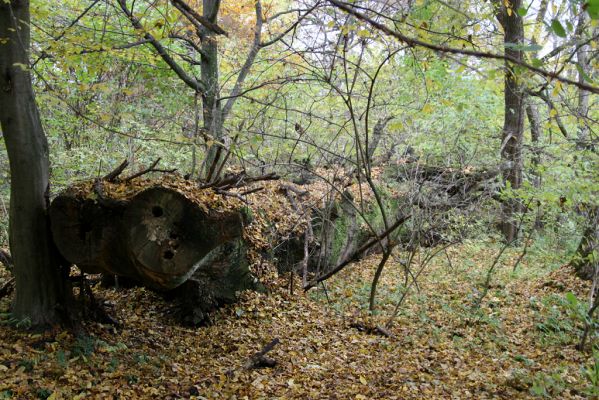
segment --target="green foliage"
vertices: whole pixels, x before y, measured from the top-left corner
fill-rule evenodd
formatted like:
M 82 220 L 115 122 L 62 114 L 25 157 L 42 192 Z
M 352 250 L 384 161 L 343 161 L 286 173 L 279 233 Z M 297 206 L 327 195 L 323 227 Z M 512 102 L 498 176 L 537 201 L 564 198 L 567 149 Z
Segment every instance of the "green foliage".
M 586 394 L 591 397 L 595 397 L 599 396 L 599 349 L 593 349 L 593 352 L 591 361 L 591 365 L 587 367 L 582 367 L 582 372 L 584 376 L 588 382 L 588 386 L 585 390 Z
M 547 344 L 555 343 L 560 344 L 570 344 L 577 343 L 582 333 L 585 326 L 589 325 L 592 332 L 599 327 L 599 321 L 595 316 L 591 318 L 588 315 L 587 304 L 579 299 L 571 291 L 563 295 L 552 295 L 542 299 L 540 304 L 532 304 L 533 308 L 538 307 L 539 318 L 542 320 L 536 325 L 541 334 L 541 340 Z
M 554 33 L 558 36 L 564 38 L 567 36 L 566 30 L 565 29 L 562 25 L 557 19 L 553 19 L 551 23 L 551 28 Z
M 9 399 L 13 398 L 13 394 L 12 390 L 8 389 L 0 391 L 0 399 Z
M 567 383 L 563 376 L 563 371 L 559 369 L 550 373 L 541 372 L 537 372 L 532 378 L 530 393 L 535 396 L 546 398 L 556 398 L 556 396 L 560 396 L 567 388 Z
M 7 325 L 16 327 L 18 329 L 28 330 L 31 326 L 31 320 L 27 317 L 21 319 L 17 318 L 10 313 L 0 313 L 0 325 Z
M 585 8 L 591 18 L 595 20 L 599 18 L 599 0 L 589 0 L 585 2 L 583 8 Z
M 52 394 L 53 393 L 51 390 L 44 388 L 38 388 L 36 391 L 36 397 L 40 399 L 45 399 L 49 398 Z
M 84 357 L 82 358 L 89 357 L 95 350 L 97 345 L 97 341 L 94 337 L 86 335 L 80 335 L 76 337 L 75 342 L 71 350 L 72 355 L 76 357 Z

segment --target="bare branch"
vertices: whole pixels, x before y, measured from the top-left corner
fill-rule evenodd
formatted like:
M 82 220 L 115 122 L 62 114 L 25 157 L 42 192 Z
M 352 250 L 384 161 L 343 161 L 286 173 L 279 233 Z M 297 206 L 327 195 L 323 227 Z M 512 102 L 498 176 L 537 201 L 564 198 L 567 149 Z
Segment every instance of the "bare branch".
M 443 53 L 460 54 L 489 59 L 503 60 L 523 67 L 547 78 L 557 80 L 575 86 L 593 93 L 599 94 L 599 87 L 589 85 L 583 82 L 578 82 L 564 77 L 556 73 L 536 67 L 516 58 L 506 55 L 465 49 L 461 49 L 428 43 L 415 38 L 409 37 L 382 24 L 373 20 L 364 14 L 355 10 L 355 9 L 346 3 L 341 2 L 337 0 L 329 0 L 334 6 L 354 16 L 358 19 L 367 23 L 378 30 L 399 40 L 413 47 L 421 47 Z
M 183 10 L 192 17 L 203 26 L 217 34 L 221 34 L 227 36 L 229 35 L 224 29 L 217 25 L 198 13 L 182 0 L 171 0 L 171 3 L 180 10 Z
M 149 32 L 144 32 L 143 35 L 156 50 L 161 57 L 167 64 L 177 75 L 182 80 L 191 88 L 197 92 L 204 93 L 206 90 L 206 86 L 204 82 L 198 80 L 187 73 L 183 69 L 168 53 L 167 49 L 155 38 Z M 127 7 L 126 0 L 117 0 L 122 10 L 128 18 L 135 29 L 143 32 L 143 27 L 140 22 Z

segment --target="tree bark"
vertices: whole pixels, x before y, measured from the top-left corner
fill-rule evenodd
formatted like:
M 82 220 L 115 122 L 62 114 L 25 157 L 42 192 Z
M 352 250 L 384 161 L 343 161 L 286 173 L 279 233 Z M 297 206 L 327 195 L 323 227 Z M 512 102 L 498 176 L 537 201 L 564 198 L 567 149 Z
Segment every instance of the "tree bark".
M 579 88 L 578 93 L 578 108 L 577 112 L 578 124 L 578 130 L 576 142 L 578 149 L 585 149 L 592 148 L 589 135 L 588 118 L 590 92 Z M 589 76 L 591 73 L 589 61 L 589 55 L 591 48 L 590 44 L 584 44 L 579 47 L 576 53 L 579 70 L 578 73 L 578 82 L 585 83 L 585 75 Z M 585 11 L 581 11 L 576 29 L 577 39 L 581 39 L 590 19 Z
M 576 252 L 570 264 L 575 268 L 576 274 L 579 278 L 586 280 L 592 280 L 595 274 L 595 270 L 599 261 L 598 257 L 599 253 L 599 207 L 594 206 L 584 214 L 587 220 L 587 224 L 584 232 Z
M 576 273 L 581 279 L 592 280 L 595 274 L 595 269 L 598 263 L 599 245 L 599 207 L 597 203 L 582 206 L 588 210 L 582 214 L 586 217 L 586 226 L 577 250 L 571 262 L 576 269 Z M 576 146 L 578 150 L 593 150 L 594 146 L 590 138 L 588 122 L 590 92 L 579 88 L 578 95 L 578 105 L 577 109 L 578 129 L 576 141 Z M 591 67 L 589 61 L 589 55 L 591 48 L 588 43 L 579 47 L 577 51 L 578 77 L 579 82 L 585 82 L 585 75 L 591 75 Z M 583 11 L 580 15 L 577 25 L 576 32 L 577 39 L 581 39 L 587 27 L 589 20 L 587 13 Z
M 533 188 L 538 189 L 541 187 L 541 175 L 540 171 L 541 159 L 541 149 L 540 145 L 541 131 L 541 123 L 538 108 L 529 95 L 526 100 L 526 111 L 530 127 L 532 146 L 531 154 L 532 153 L 531 161 L 532 165 L 531 172 Z M 539 203 L 539 205 L 535 219 L 535 229 L 540 230 L 543 226 L 542 217 L 543 213 Z
M 211 136 L 213 142 L 208 145 L 207 153 L 204 163 L 204 178 L 208 181 L 216 179 L 215 172 L 217 170 L 218 158 L 220 154 L 219 148 L 223 145 L 219 143 L 222 139 L 222 127 L 223 122 L 221 116 L 222 107 L 219 98 L 219 79 L 218 56 L 218 46 L 216 34 L 210 30 L 204 29 L 200 32 L 201 36 L 201 78 L 206 86 L 206 90 L 202 92 L 203 123 L 205 132 Z M 212 23 L 216 23 L 216 20 L 220 6 L 220 0 L 203 0 L 203 17 Z
M 504 161 L 510 163 L 510 167 L 504 174 L 503 182 L 505 187 L 514 190 L 520 189 L 522 182 L 522 149 L 524 118 L 524 94 L 513 64 L 506 60 L 505 66 L 504 113 L 504 122 L 501 149 L 501 156 Z M 523 52 L 511 46 L 519 45 L 523 43 L 524 32 L 522 18 L 517 11 L 522 5 L 521 0 L 512 0 L 507 7 L 505 2 L 499 2 L 498 7 L 497 18 L 502 26 L 504 31 L 505 56 L 519 61 L 523 61 Z M 521 203 L 511 196 L 502 203 L 503 218 L 502 229 L 505 240 L 509 243 L 515 241 L 517 234 L 517 223 L 514 215 L 521 210 Z
M 70 292 L 66 281 L 61 274 L 60 259 L 52 242 L 47 212 L 49 191 L 49 161 L 48 146 L 34 97 L 29 68 L 30 24 L 29 0 L 24 0 L 0 1 L 0 37 L 5 38 L 5 42 L 0 44 L 0 121 L 10 162 L 11 186 L 9 221 L 9 238 L 16 282 L 16 293 L 12 310 L 16 318 L 28 319 L 32 326 L 41 326 L 60 322 L 64 315 Z

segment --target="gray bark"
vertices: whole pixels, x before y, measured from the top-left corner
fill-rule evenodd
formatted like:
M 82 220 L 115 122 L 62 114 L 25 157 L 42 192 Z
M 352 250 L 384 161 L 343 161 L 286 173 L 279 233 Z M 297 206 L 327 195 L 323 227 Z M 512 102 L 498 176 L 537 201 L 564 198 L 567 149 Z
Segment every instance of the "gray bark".
M 587 122 L 589 107 L 590 92 L 579 88 L 578 95 L 578 108 L 577 112 L 578 122 L 578 130 L 576 142 L 579 149 L 591 148 L 591 145 L 589 135 L 589 129 Z M 589 76 L 591 72 L 589 62 L 589 55 L 591 48 L 590 44 L 587 43 L 580 46 L 576 52 L 578 67 L 579 65 L 578 82 L 585 83 L 585 75 Z M 576 30 L 577 39 L 581 38 L 589 22 L 589 18 L 586 12 L 581 12 L 579 18 Z
M 524 118 L 524 96 L 522 88 L 518 81 L 513 64 L 506 60 L 505 69 L 504 107 L 505 111 L 502 138 L 501 156 L 504 161 L 510 163 L 510 168 L 504 175 L 504 186 L 509 185 L 512 190 L 520 188 L 522 181 L 522 170 L 523 166 L 522 149 Z M 499 3 L 497 17 L 504 30 L 504 44 L 522 44 L 524 33 L 522 17 L 515 11 L 522 6 L 522 0 L 515 0 L 509 3 L 512 8 L 509 13 L 504 2 Z M 514 215 L 521 210 L 520 202 L 516 199 L 506 199 L 502 206 L 503 215 L 502 230 L 505 239 L 508 243 L 514 241 L 517 235 L 517 224 Z M 523 61 L 523 52 L 512 47 L 505 47 L 505 55 L 519 61 Z
M 14 265 L 13 271 L 16 281 L 16 293 L 12 310 L 16 318 L 29 320 L 32 326 L 40 326 L 59 322 L 64 315 L 59 311 L 65 311 L 69 291 L 66 281 L 62 279 L 58 256 L 51 238 L 47 212 L 49 188 L 49 168 L 48 145 L 41 123 L 34 97 L 29 69 L 30 17 L 28 0 L 13 0 L 9 2 L 0 1 L 0 37 L 7 38 L 6 42 L 0 45 L 0 121 L 10 163 L 11 189 L 9 220 L 9 239 Z

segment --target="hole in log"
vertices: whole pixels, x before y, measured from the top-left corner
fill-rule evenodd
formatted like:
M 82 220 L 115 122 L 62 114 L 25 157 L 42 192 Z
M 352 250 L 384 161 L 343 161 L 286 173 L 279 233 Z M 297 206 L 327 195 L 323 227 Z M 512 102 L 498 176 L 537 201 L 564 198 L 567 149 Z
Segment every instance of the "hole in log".
M 159 206 L 154 206 L 152 209 L 152 213 L 154 217 L 159 217 L 163 215 L 163 209 Z
M 83 222 L 80 226 L 79 233 L 79 238 L 82 240 L 84 240 L 86 236 L 86 234 L 92 231 L 93 227 L 91 223 L 86 221 L 87 222 Z
M 168 250 L 164 252 L 163 257 L 166 259 L 172 259 L 174 257 L 175 253 L 173 251 L 169 250 Z
M 175 232 L 171 232 L 169 235 L 170 239 L 171 239 L 175 240 L 179 238 L 179 235 Z

